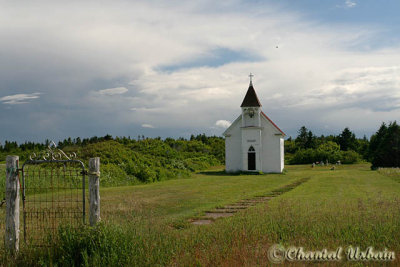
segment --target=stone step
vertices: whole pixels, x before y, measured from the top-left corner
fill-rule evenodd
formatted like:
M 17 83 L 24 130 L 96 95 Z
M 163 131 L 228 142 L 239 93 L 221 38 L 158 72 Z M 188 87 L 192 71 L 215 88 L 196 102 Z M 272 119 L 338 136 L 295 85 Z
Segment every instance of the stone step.
M 249 201 L 250 202 L 254 203 L 258 204 L 256 203 L 261 203 L 266 202 L 275 197 L 267 196 L 269 197 L 260 198 Z
M 258 203 L 263 202 L 261 201 L 257 202 L 251 201 L 245 201 L 241 202 L 234 203 L 237 205 L 244 205 L 253 206 L 257 204 Z
M 234 215 L 233 213 L 229 213 L 225 212 L 218 213 L 214 212 L 210 213 L 207 212 L 203 218 L 206 219 L 215 219 L 223 217 L 229 217 Z
M 196 219 L 198 220 L 194 220 L 190 223 L 192 224 L 197 225 L 205 225 L 212 224 L 213 222 L 213 220 L 207 219 Z
M 243 205 L 254 205 L 254 202 L 244 201 L 240 201 L 236 202 L 228 205 L 240 205 L 238 206 Z
M 215 219 L 233 216 L 237 212 L 248 208 L 261 203 L 265 203 L 271 199 L 279 196 L 295 188 L 305 182 L 309 180 L 309 178 L 303 180 L 283 187 L 279 189 L 273 191 L 263 196 L 257 196 L 253 198 L 249 199 L 245 199 L 232 204 L 227 205 L 223 207 L 219 207 L 214 210 L 206 211 L 205 215 L 201 218 L 192 220 L 191 223 L 195 225 L 199 225 L 212 224 Z
M 237 206 L 239 205 L 235 206 L 229 205 L 230 206 L 226 206 L 222 209 L 246 209 L 249 207 L 247 206 Z
M 245 202 L 243 203 L 247 203 L 250 204 L 255 205 L 259 203 L 263 203 L 267 201 L 268 200 L 264 200 L 260 199 L 262 200 L 257 200 Z M 239 201 L 238 203 L 240 203 Z
M 216 210 L 206 211 L 206 213 L 235 213 L 238 211 L 234 209 L 226 209 L 220 208 Z

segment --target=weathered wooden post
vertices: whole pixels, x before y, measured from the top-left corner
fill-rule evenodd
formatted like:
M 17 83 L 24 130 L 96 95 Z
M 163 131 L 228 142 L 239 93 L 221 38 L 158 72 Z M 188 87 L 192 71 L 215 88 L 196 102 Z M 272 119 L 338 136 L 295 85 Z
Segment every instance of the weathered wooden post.
M 19 188 L 20 186 L 18 177 L 19 157 L 17 156 L 7 156 L 6 159 L 6 214 L 5 237 L 5 248 L 12 253 L 18 252 L 19 248 L 19 203 L 20 199 L 19 194 Z
M 90 201 L 89 219 L 90 225 L 93 226 L 97 224 L 100 220 L 100 195 L 99 191 L 100 167 L 100 159 L 101 158 L 98 157 L 94 158 L 90 158 L 89 161 L 89 203 Z

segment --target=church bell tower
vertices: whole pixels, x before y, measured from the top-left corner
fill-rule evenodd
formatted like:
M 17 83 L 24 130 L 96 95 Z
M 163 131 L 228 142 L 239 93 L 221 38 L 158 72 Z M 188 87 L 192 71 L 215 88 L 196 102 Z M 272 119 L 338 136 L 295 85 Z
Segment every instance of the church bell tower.
M 241 105 L 242 113 L 242 123 L 241 127 L 242 137 L 242 169 L 250 171 L 262 171 L 262 162 L 261 158 L 262 152 L 262 143 L 261 110 L 261 104 L 254 89 L 252 81 L 253 74 L 250 74 L 250 84 L 244 99 Z

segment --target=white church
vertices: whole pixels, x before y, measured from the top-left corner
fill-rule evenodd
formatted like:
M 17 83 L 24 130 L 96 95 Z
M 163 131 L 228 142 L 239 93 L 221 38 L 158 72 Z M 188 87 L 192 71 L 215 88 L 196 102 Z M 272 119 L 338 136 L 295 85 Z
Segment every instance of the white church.
M 225 137 L 225 152 L 226 162 L 226 172 L 251 171 L 269 173 L 282 173 L 284 166 L 284 140 L 285 134 L 261 109 L 261 104 L 254 89 L 252 82 L 252 74 L 250 74 L 250 84 L 241 106 L 242 113 L 238 117 L 223 134 Z

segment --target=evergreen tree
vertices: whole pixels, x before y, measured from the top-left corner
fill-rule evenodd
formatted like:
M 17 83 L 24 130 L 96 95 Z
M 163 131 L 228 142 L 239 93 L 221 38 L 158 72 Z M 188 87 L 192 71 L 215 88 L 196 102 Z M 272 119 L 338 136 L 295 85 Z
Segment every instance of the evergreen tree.
M 386 128 L 386 124 L 382 124 L 380 128 L 375 135 L 371 137 L 370 151 L 369 152 L 371 159 L 372 164 L 372 168 L 383 167 L 400 167 L 400 126 L 395 122 L 390 123 Z
M 377 157 L 376 153 L 377 153 L 379 146 L 381 146 L 383 139 L 384 135 L 386 134 L 387 128 L 386 124 L 383 122 L 378 130 L 375 134 L 371 136 L 370 141 L 369 149 L 368 154 L 368 158 L 372 163 L 372 160 L 376 157 Z
M 310 130 L 307 135 L 307 139 L 305 144 L 305 148 L 315 148 L 315 143 L 316 137 L 312 132 L 311 130 Z
M 353 134 L 347 126 L 338 137 L 338 142 L 340 146 L 341 150 L 345 151 L 352 150 L 357 150 L 355 149 L 356 145 L 356 138 L 354 132 Z
M 302 126 L 298 131 L 298 135 L 295 140 L 296 146 L 301 149 L 304 148 L 302 149 L 306 148 L 306 146 L 308 138 L 308 129 L 304 126 Z

